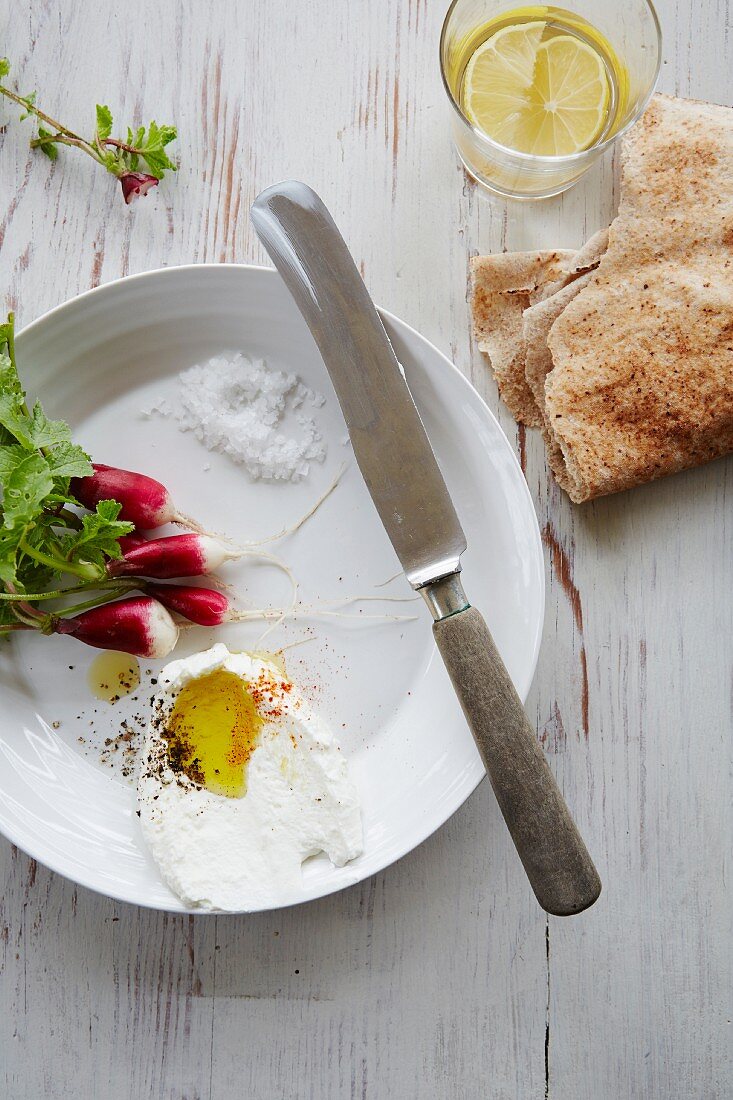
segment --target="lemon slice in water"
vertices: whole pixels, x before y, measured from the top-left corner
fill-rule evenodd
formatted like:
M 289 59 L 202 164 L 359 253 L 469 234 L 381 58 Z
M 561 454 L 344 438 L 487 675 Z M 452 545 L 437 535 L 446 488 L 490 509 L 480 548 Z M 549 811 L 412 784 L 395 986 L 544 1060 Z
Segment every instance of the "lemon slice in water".
M 543 20 L 503 28 L 481 45 L 473 55 L 466 69 L 464 80 L 463 106 L 472 122 L 493 140 L 517 151 L 543 156 L 571 154 L 590 147 L 602 132 L 609 114 L 610 88 L 605 66 L 600 54 L 583 40 L 567 34 L 557 34 L 542 41 L 547 25 Z

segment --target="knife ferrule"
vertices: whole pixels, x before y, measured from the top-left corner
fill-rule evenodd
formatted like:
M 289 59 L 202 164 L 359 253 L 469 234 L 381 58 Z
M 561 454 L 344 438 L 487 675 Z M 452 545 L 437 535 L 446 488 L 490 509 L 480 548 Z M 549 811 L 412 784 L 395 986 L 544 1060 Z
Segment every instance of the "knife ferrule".
M 440 621 L 467 609 L 470 605 L 464 591 L 460 577 L 460 570 L 431 582 L 417 589 L 424 599 L 435 621 Z

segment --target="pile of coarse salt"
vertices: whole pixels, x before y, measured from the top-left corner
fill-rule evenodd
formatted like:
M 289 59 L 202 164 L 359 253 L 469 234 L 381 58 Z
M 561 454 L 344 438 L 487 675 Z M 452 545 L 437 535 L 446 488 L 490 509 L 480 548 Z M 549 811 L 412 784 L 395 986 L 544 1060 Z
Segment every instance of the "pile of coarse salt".
M 244 466 L 253 479 L 299 481 L 307 476 L 311 461 L 323 462 L 326 454 L 326 445 L 313 419 L 303 411 L 306 404 L 318 409 L 326 399 L 304 385 L 295 374 L 269 368 L 263 360 L 252 360 L 240 352 L 212 357 L 207 363 L 190 367 L 179 375 L 180 388 L 177 403 L 161 398 L 143 410 L 143 416 L 158 415 L 175 418 L 182 431 L 191 431 L 210 450 L 225 454 Z

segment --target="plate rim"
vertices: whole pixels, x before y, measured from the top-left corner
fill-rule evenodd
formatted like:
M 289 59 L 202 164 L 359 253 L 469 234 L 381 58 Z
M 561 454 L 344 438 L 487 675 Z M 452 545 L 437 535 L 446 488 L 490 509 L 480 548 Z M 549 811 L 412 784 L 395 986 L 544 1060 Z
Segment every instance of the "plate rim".
M 9 842 L 52 872 L 75 884 L 113 901 L 153 911 L 202 917 L 239 916 L 279 910 L 319 900 L 332 894 L 351 889 L 388 868 L 425 842 L 447 823 L 475 791 L 486 776 L 483 772 L 459 791 L 455 802 L 441 820 L 436 822 L 415 844 L 411 839 L 386 862 L 351 883 L 323 887 L 311 896 L 296 902 L 288 901 L 262 909 L 251 909 L 231 911 L 211 910 L 181 906 L 173 908 L 156 903 L 130 898 L 86 880 L 83 875 L 72 876 L 36 852 L 3 826 L 0 831 Z M 464 389 L 469 391 L 505 442 L 526 505 L 532 518 L 533 542 L 537 560 L 543 567 L 537 570 L 539 614 L 532 642 L 528 682 L 520 695 L 524 704 L 534 679 L 542 642 L 546 605 L 546 583 L 542 542 L 538 518 L 527 482 L 514 449 L 492 410 L 473 384 L 441 349 L 405 320 L 380 306 L 376 306 L 380 316 L 426 345 L 438 356 Z M 57 316 L 77 307 L 91 297 L 103 295 L 122 286 L 157 278 L 220 271 L 228 269 L 250 272 L 282 282 L 276 269 L 257 264 L 205 262 L 165 266 L 148 269 L 105 282 L 81 292 L 51 308 L 18 330 L 16 340 Z

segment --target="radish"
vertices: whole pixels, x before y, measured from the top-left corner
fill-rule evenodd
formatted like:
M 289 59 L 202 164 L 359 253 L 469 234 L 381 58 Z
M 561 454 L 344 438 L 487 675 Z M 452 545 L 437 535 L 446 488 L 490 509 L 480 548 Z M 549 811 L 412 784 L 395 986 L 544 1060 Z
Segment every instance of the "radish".
M 121 536 L 118 541 L 119 546 L 123 554 L 140 546 L 145 545 L 148 541 L 144 535 L 133 533 Z
M 286 575 L 291 585 L 293 606 L 297 598 L 298 584 L 290 568 L 278 558 L 261 550 L 242 549 L 234 548 L 211 536 L 191 533 L 144 541 L 128 550 L 123 549 L 123 557 L 109 560 L 106 566 L 108 577 L 119 578 L 129 576 L 152 578 L 156 580 L 209 575 L 225 562 L 251 556 L 270 562 Z M 173 608 L 198 623 L 196 615 L 188 616 L 184 610 Z M 200 625 L 215 625 L 208 621 Z
M 209 535 L 189 533 L 150 540 L 144 540 L 128 549 L 123 543 L 124 539 L 119 540 L 124 555 L 107 563 L 107 574 L 114 577 L 136 575 L 165 579 L 206 575 L 212 573 L 225 562 L 254 554 L 249 550 L 232 547 Z M 256 556 L 270 557 L 257 551 Z
M 297 606 L 294 602 L 289 608 L 237 609 L 232 607 L 227 596 L 223 593 L 202 587 L 182 585 L 160 585 L 147 583 L 144 590 L 170 610 L 200 626 L 216 626 L 228 623 L 268 620 L 282 621 L 287 618 L 318 616 L 351 617 L 357 619 L 371 618 L 401 620 L 402 616 L 358 614 L 350 616 L 338 611 L 335 607 L 364 602 L 401 602 L 410 601 L 416 597 L 397 597 L 363 596 L 346 597 L 318 604 Z
M 182 585 L 163 585 L 147 584 L 146 591 L 171 611 L 176 612 L 197 625 L 206 626 L 216 626 L 228 621 L 230 615 L 228 598 L 222 593 L 211 589 Z
M 226 596 L 213 590 L 183 585 L 151 585 L 146 587 L 150 595 L 127 598 L 103 604 L 69 618 L 53 615 L 47 617 L 42 628 L 43 632 L 69 636 L 96 648 L 120 651 L 151 659 L 163 659 L 171 653 L 178 641 L 179 628 L 166 607 L 200 626 L 215 626 L 227 623 L 258 621 L 269 621 L 272 627 L 288 618 L 331 616 L 362 621 L 366 619 L 409 621 L 405 616 L 348 614 L 334 609 L 332 604 L 279 608 L 240 610 L 232 608 Z M 384 599 L 380 597 L 349 597 L 332 603 L 341 604 Z M 32 629 L 32 624 L 18 623 L 18 629 Z M 401 597 L 386 597 L 388 601 L 401 602 Z
M 179 628 L 167 610 L 156 600 L 148 596 L 139 596 L 105 604 L 70 618 L 54 617 L 51 623 L 51 632 L 71 636 L 93 647 L 130 653 L 140 657 L 163 658 L 170 654 L 178 640 Z
M 121 505 L 119 519 L 131 522 L 141 531 L 151 530 L 169 523 L 176 523 L 204 536 L 204 529 L 192 518 L 178 511 L 167 489 L 159 482 L 143 474 L 94 463 L 94 474 L 84 478 L 74 478 L 71 482 L 71 491 L 80 503 L 92 511 L 101 500 L 113 499 Z M 245 544 L 251 549 L 280 539 L 299 530 L 331 494 L 339 483 L 346 467 L 342 466 L 332 482 L 304 515 L 291 525 L 270 536 Z M 119 542 L 124 548 L 124 538 Z M 137 534 L 126 538 L 141 537 Z
M 115 500 L 122 506 L 119 519 L 131 522 L 140 530 L 150 530 L 168 523 L 176 523 L 196 531 L 201 531 L 201 526 L 176 508 L 167 489 L 159 482 L 143 474 L 94 463 L 94 474 L 84 478 L 73 478 L 71 484 L 71 492 L 87 509 L 94 510 L 101 500 Z

